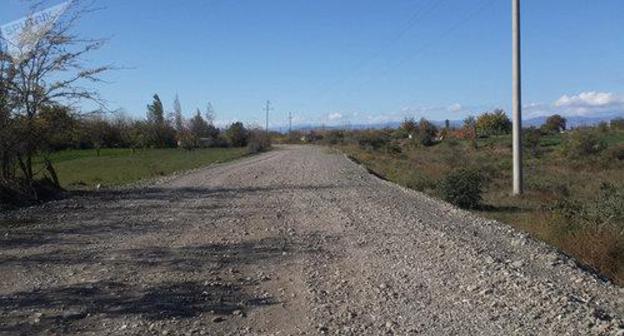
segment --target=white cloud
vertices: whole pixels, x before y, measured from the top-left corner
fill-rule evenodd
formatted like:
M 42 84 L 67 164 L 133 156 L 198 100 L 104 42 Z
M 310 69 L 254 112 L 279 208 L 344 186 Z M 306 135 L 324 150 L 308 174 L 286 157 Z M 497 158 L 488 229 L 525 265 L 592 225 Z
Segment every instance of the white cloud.
M 564 95 L 554 102 L 553 107 L 560 114 L 572 116 L 598 116 L 604 114 L 608 114 L 616 112 L 624 112 L 624 95 L 621 95 L 609 92 L 603 92 L 589 91 L 587 92 L 582 92 L 576 95 Z
M 463 110 L 463 106 L 461 104 L 457 103 L 450 105 L 448 108 L 449 111 L 455 113 L 461 112 Z
M 589 92 L 583 92 L 577 95 L 564 95 L 555 102 L 555 106 L 560 107 L 583 107 L 587 108 L 596 107 L 604 107 L 624 105 L 624 97 L 612 93 L 591 91 Z
M 343 115 L 340 113 L 336 112 L 336 113 L 329 114 L 328 118 L 326 118 L 330 121 L 335 121 L 339 120 L 343 118 Z
M 523 106 L 523 112 L 526 117 L 532 117 L 545 116 L 555 114 L 560 114 L 564 116 L 583 116 L 600 117 L 609 116 L 617 114 L 624 114 L 624 95 L 608 92 L 588 91 L 573 95 L 565 94 L 552 103 L 533 103 Z

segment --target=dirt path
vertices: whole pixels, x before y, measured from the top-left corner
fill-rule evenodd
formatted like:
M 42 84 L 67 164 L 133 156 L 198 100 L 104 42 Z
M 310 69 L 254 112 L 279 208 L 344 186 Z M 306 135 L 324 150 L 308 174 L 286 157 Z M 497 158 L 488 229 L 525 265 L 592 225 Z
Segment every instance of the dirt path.
M 624 335 L 624 290 L 608 284 L 579 269 L 572 260 L 502 224 L 478 218 L 423 195 L 377 179 L 341 155 L 324 148 L 291 146 L 239 161 L 203 169 L 149 187 L 99 193 L 53 203 L 0 216 L 15 223 L 13 229 L 0 228 L 0 335 L 315 335 L 320 334 L 361 335 Z

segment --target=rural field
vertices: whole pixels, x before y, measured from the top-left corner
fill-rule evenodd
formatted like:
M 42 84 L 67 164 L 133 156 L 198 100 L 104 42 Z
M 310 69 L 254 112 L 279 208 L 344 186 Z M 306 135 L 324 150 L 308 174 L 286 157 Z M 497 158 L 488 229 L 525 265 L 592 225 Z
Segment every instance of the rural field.
M 366 1 L 354 0 L 272 1 L 172 0 L 0 0 L 0 336 L 44 335 L 119 336 L 471 335 L 624 336 L 624 66 L 623 1 L 426 0 Z
M 56 152 L 51 155 L 51 160 L 55 166 L 56 172 L 62 187 L 69 190 L 84 189 L 93 189 L 98 185 L 103 187 L 118 186 L 167 175 L 181 171 L 193 169 L 211 164 L 224 162 L 244 156 L 248 154 L 246 148 L 206 148 L 189 151 L 178 149 L 144 149 L 132 150 L 127 148 L 113 149 L 108 148 L 100 150 L 99 155 L 95 149 L 85 150 L 67 150 Z M 42 170 L 41 163 L 37 161 L 39 170 Z
M 446 334 L 494 335 L 509 334 L 558 335 L 620 335 L 624 326 L 624 291 L 581 268 L 573 259 L 509 226 L 471 214 L 419 193 L 376 178 L 341 154 L 326 147 L 290 145 L 230 163 L 217 164 L 150 185 L 96 192 L 2 214 L 0 257 L 0 334 L 13 335 L 73 334 L 78 335 L 290 335 L 338 334 L 347 335 L 414 334 L 435 335 Z
M 404 186 L 441 198 L 440 184 L 450 173 L 459 169 L 468 168 L 479 172 L 485 180 L 480 202 L 473 209 L 478 215 L 510 224 L 550 244 L 575 257 L 586 266 L 620 284 L 624 284 L 624 195 L 622 183 L 624 179 L 624 131 L 614 130 L 601 132 L 595 129 L 543 135 L 525 150 L 525 173 L 526 193 L 521 197 L 511 196 L 511 140 L 509 135 L 501 135 L 470 141 L 451 137 L 431 146 L 422 146 L 415 142 L 392 138 L 394 130 L 346 133 L 341 133 L 338 140 L 335 134 L 327 134 L 327 140 L 377 175 Z M 604 143 L 605 150 L 601 153 L 587 154 L 564 153 L 567 145 L 573 143 L 579 132 L 588 132 Z M 598 218 L 595 213 L 605 214 Z

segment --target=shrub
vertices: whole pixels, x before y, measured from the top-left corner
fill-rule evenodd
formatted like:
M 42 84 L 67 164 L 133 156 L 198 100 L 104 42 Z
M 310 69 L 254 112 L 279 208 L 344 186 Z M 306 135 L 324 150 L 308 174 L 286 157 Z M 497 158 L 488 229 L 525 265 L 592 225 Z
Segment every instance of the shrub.
M 197 147 L 199 146 L 199 140 L 192 132 L 188 131 L 183 131 L 178 134 L 178 143 L 180 147 L 186 150 L 192 150 Z
M 598 154 L 604 150 L 607 146 L 603 138 L 597 135 L 596 133 L 589 130 L 579 130 L 572 133 L 564 143 L 562 149 L 564 154 L 570 158 L 575 159 L 581 159 L 587 156 Z
M 419 191 L 424 191 L 428 189 L 434 189 L 436 184 L 434 180 L 430 177 L 422 173 L 417 170 L 412 170 L 408 173 L 404 174 L 398 176 L 397 181 L 398 183 L 412 189 Z
M 524 139 L 526 147 L 531 153 L 535 158 L 538 154 L 538 151 L 541 138 L 542 135 L 540 130 L 533 127 L 526 130 L 525 131 L 524 135 Z
M 619 130 L 624 130 L 624 118 L 620 117 L 619 117 L 610 121 L 610 126 L 612 129 Z
M 511 121 L 501 108 L 489 113 L 485 113 L 478 117 L 476 121 L 476 126 L 477 132 L 479 136 L 485 136 L 494 135 L 509 134 L 512 129 L 512 125 Z
M 261 152 L 268 150 L 271 146 L 271 140 L 269 135 L 267 135 L 265 131 L 258 129 L 254 129 L 249 134 L 249 138 L 247 146 L 247 150 L 249 154 L 253 154 Z
M 437 127 L 423 117 L 418 124 L 418 133 L 417 135 L 419 143 L 424 146 L 432 146 L 435 142 L 435 138 L 437 131 Z
M 401 135 L 406 135 L 403 137 L 407 137 L 409 135 L 415 135 L 416 132 L 418 132 L 419 124 L 412 118 L 406 118 L 401 124 L 397 131 L 399 131 L 400 136 Z
M 557 133 L 566 130 L 566 125 L 567 119 L 557 114 L 556 114 L 547 118 L 544 125 L 542 127 L 543 130 L 548 133 Z
M 324 140 L 328 143 L 334 145 L 338 144 L 343 142 L 345 137 L 344 132 L 344 131 L 337 130 L 333 130 L 328 132 Z
M 624 144 L 618 144 L 608 148 L 604 153 L 604 157 L 609 161 L 624 161 Z
M 380 132 L 369 131 L 367 132 L 363 132 L 357 135 L 357 141 L 360 146 L 367 149 L 373 149 L 375 150 L 385 146 L 390 142 L 390 138 L 384 134 Z
M 569 227 L 573 228 L 576 227 L 589 229 L 599 231 L 609 230 L 624 234 L 624 188 L 615 186 L 607 183 L 603 183 L 597 196 L 589 200 L 580 200 L 565 198 L 555 203 L 550 209 L 555 216 L 566 221 Z
M 594 270 L 601 272 L 617 282 L 622 283 L 624 279 L 621 260 L 624 256 L 624 200 L 624 188 L 609 184 L 603 183 L 597 196 L 588 200 L 564 198 L 551 207 L 552 224 L 558 226 L 557 238 L 564 249 L 577 257 Z
M 235 122 L 228 127 L 225 132 L 226 137 L 231 145 L 234 147 L 243 147 L 247 145 L 249 135 L 247 130 L 241 122 Z
M 448 174 L 439 184 L 439 191 L 443 199 L 461 208 L 468 209 L 475 209 L 480 205 L 483 190 L 486 184 L 486 178 L 481 172 L 475 169 L 461 168 Z

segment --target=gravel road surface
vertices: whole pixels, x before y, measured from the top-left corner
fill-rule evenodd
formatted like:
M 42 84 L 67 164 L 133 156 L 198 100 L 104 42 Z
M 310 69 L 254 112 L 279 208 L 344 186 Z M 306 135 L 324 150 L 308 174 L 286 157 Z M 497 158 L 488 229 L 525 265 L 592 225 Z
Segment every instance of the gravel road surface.
M 285 146 L 261 155 L 200 169 L 145 186 L 96 192 L 0 215 L 5 226 L 0 226 L 0 335 L 484 335 L 624 335 L 624 291 L 581 269 L 573 260 L 503 224 L 481 218 L 369 175 L 363 168 L 327 148 L 308 146 Z

